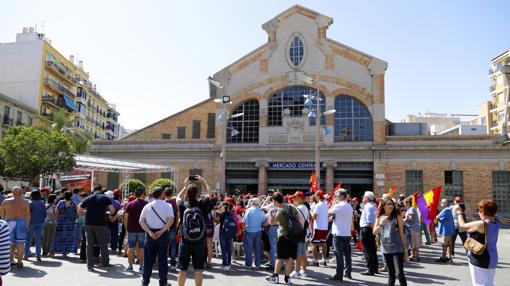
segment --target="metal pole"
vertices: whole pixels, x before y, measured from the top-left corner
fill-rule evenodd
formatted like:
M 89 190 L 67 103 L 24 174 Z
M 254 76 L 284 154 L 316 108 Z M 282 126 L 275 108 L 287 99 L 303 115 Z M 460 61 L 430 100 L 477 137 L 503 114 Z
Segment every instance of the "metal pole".
M 222 137 L 222 145 L 221 154 L 222 156 L 221 160 L 220 185 L 220 193 L 226 194 L 226 184 L 225 180 L 226 172 L 226 134 L 227 130 L 228 116 L 226 110 L 226 103 L 223 102 L 223 116 Z
M 315 170 L 316 176 L 318 183 L 318 187 L 320 190 L 320 127 L 321 129 L 320 122 L 321 117 L 320 108 L 320 95 L 318 86 L 317 85 L 316 98 L 316 118 L 315 122 L 316 126 L 315 135 Z

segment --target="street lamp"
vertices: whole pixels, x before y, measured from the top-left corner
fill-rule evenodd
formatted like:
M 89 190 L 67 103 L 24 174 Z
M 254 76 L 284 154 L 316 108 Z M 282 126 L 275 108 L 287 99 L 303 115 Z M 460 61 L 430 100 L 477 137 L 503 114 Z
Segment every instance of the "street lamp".
M 222 95 L 224 96 L 214 98 L 214 102 L 221 103 L 223 108 L 222 112 L 217 119 L 222 123 L 221 145 L 222 145 L 220 156 L 221 160 L 220 175 L 220 192 L 226 192 L 225 188 L 226 166 L 226 140 L 227 124 L 228 120 L 239 117 L 244 115 L 244 113 L 233 114 L 229 116 L 226 107 L 227 104 L 232 104 L 231 97 L 228 95 Z M 206 80 L 212 85 L 222 90 L 225 86 L 224 84 L 214 80 L 211 76 Z M 232 137 L 238 134 L 237 130 L 232 128 Z
M 315 95 L 305 95 L 307 102 L 311 103 L 314 98 L 315 100 L 315 111 L 311 111 L 307 116 L 311 118 L 315 117 L 315 127 L 316 125 L 315 134 L 315 170 L 316 178 L 319 183 L 320 188 L 320 141 L 321 117 L 333 114 L 337 111 L 333 109 L 328 110 L 323 113 L 320 112 L 320 101 L 322 100 L 320 97 L 319 85 L 318 81 L 317 81 L 310 77 L 304 74 L 299 74 L 298 77 L 304 82 L 312 86 L 316 83 L 316 91 Z

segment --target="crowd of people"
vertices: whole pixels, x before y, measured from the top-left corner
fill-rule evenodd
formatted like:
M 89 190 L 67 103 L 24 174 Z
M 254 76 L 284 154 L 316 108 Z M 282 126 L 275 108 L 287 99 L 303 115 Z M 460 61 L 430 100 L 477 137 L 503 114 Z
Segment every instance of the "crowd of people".
M 352 246 L 362 250 L 367 268 L 359 274 L 369 276 L 384 272 L 388 273 L 388 285 L 407 285 L 404 268 L 407 261 L 419 264 L 423 233 L 428 244 L 439 242 L 442 246 L 442 253 L 436 261 L 440 263 L 451 263 L 455 256 L 455 243 L 458 235 L 466 248 L 473 285 L 493 285 L 498 256 L 496 245 L 499 231 L 499 223 L 496 218 L 497 204 L 488 198 L 477 203 L 478 218 L 463 204 L 461 197 L 456 197 L 452 205 L 446 198 L 441 201 L 441 210 L 437 216 L 437 238 L 435 224 L 426 226 L 420 212 L 411 202 L 411 198 L 403 195 L 393 199 L 388 193 L 377 199 L 373 192 L 366 191 L 359 202 L 357 197 L 352 197 L 345 189 L 337 188 L 327 195 L 322 189 L 310 194 L 298 191 L 291 195 L 284 195 L 278 192 L 266 195 L 254 195 L 248 194 L 235 196 L 213 195 L 207 181 L 199 176 L 191 176 L 185 180 L 183 188 L 177 193 L 172 186 L 163 186 L 149 190 L 139 187 L 123 199 L 120 189 L 108 191 L 97 185 L 90 194 L 82 192 L 78 189 L 42 190 L 14 187 L 10 197 L 0 196 L 0 275 L 8 273 L 12 267 L 23 268 L 23 261 L 35 256 L 30 252 L 34 244 L 36 261 L 57 255 L 79 254 L 81 260 L 92 273 L 96 267 L 107 269 L 111 268 L 109 256 L 114 254 L 127 256 L 125 271 L 140 271 L 143 285 L 149 284 L 153 268 L 157 268 L 160 285 L 168 285 L 168 271 L 178 271 L 178 285 L 185 285 L 187 268 L 192 264 L 196 285 L 202 285 L 202 271 L 212 268 L 213 250 L 221 253 L 221 271 L 230 271 L 234 257 L 244 253 L 244 267 L 255 270 L 268 270 L 271 274 L 265 279 L 270 283 L 291 285 L 291 280 L 308 277 L 308 267 L 324 267 L 334 263 L 337 271 L 328 279 L 339 281 L 352 278 Z

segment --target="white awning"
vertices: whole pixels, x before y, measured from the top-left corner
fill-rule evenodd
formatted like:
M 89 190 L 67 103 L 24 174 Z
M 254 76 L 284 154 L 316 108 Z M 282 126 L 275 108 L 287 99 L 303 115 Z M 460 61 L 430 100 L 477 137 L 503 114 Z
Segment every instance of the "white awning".
M 159 172 L 175 172 L 177 168 L 170 166 L 166 166 L 150 164 L 135 162 L 124 161 L 116 159 L 107 158 L 84 155 L 75 155 L 76 164 L 76 168 L 90 170 L 124 173 L 136 173 Z

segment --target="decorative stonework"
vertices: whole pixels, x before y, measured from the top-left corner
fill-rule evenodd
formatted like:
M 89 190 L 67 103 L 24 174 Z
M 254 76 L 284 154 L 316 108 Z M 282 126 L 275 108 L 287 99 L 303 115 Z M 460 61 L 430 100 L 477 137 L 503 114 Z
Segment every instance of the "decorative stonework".
M 289 132 L 289 134 L 301 134 L 304 132 L 305 124 L 302 120 L 299 120 L 295 119 L 293 120 L 289 120 L 291 121 L 287 122 L 287 129 Z
M 268 59 L 261 59 L 259 64 L 260 66 L 260 73 L 263 74 L 267 74 L 268 72 Z
M 355 51 L 351 50 L 348 49 L 330 41 L 329 46 L 330 49 L 337 55 L 345 58 L 357 63 L 366 67 L 370 64 L 371 58 L 363 55 Z
M 262 56 L 266 49 L 266 45 L 263 45 L 263 46 L 259 48 L 240 60 L 233 64 L 226 68 L 231 75 L 238 73 L 241 70 L 247 67 L 262 58 Z

